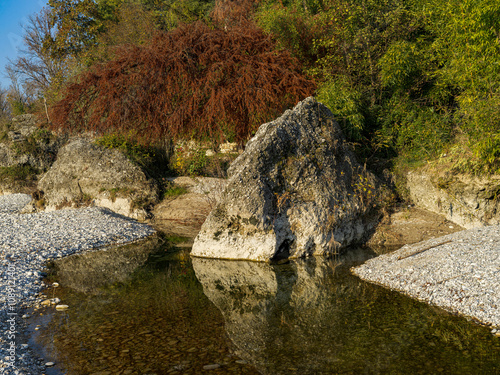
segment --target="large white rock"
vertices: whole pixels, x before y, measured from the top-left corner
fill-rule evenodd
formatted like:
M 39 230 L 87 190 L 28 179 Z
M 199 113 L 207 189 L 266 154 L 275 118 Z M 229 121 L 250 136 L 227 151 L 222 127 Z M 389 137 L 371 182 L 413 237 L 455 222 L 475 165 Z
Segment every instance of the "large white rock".
M 81 138 L 76 138 L 60 149 L 57 159 L 47 173 L 43 175 L 38 184 L 38 188 L 44 192 L 48 211 L 68 206 L 72 207 L 88 204 L 109 208 L 117 213 L 137 219 L 144 219 L 146 215 L 145 207 L 158 201 L 158 188 L 155 182 L 147 177 L 143 170 L 138 166 L 132 163 L 127 157 L 117 150 L 107 149 L 94 144 L 89 140 Z
M 230 178 L 221 200 L 208 217 L 195 240 L 192 252 L 192 256 L 232 259 L 247 259 L 261 261 L 336 253 L 340 248 L 364 241 L 376 222 L 373 208 L 377 190 L 375 177 L 360 166 L 345 141 L 340 128 L 327 108 L 312 98 L 308 98 L 276 120 L 261 126 L 254 137 L 249 141 L 244 152 L 234 161 L 229 170 Z

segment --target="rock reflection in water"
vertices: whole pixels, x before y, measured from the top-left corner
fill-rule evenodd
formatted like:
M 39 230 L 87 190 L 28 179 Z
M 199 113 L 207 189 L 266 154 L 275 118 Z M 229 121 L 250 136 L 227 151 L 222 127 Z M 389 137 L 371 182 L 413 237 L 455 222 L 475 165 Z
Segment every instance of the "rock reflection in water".
M 236 349 L 236 354 L 254 365 L 264 374 L 379 373 L 395 372 L 430 373 L 444 370 L 459 374 L 465 369 L 495 369 L 500 358 L 500 346 L 490 336 L 487 330 L 391 291 L 365 283 L 349 274 L 349 266 L 353 265 L 353 259 L 342 259 L 343 263 L 321 258 L 294 261 L 280 265 L 241 261 L 228 261 L 193 258 L 193 267 L 206 295 L 222 311 L 226 324 L 226 330 Z M 357 258 L 369 257 L 374 255 L 360 250 L 350 254 Z
M 107 248 L 103 251 L 86 252 L 81 254 L 77 254 L 59 259 L 53 262 L 53 272 L 58 275 L 58 280 L 64 285 L 76 291 L 84 293 L 95 292 L 101 287 L 118 282 L 123 282 L 139 267 L 145 264 L 149 256 L 159 245 L 161 241 L 156 237 L 152 237 L 132 244 L 113 246 Z
M 255 374 L 259 372 L 232 354 L 225 332 L 222 315 L 203 293 L 202 287 L 196 279 L 187 249 L 177 249 L 167 242 L 144 241 L 118 248 L 86 253 L 54 261 L 50 281 L 57 281 L 61 286 L 46 291 L 70 306 L 65 312 L 56 312 L 53 307 L 48 307 L 33 314 L 29 331 L 34 336 L 30 346 L 48 361 L 55 362 L 58 372 L 71 375 L 107 374 L 111 375 L 172 374 L 200 374 L 208 368 L 219 374 Z

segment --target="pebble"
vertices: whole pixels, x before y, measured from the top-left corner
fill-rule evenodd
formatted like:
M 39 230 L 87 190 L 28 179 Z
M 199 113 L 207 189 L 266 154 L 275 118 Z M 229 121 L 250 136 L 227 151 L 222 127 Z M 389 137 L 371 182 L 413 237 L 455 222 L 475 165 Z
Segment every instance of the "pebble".
M 39 295 L 42 288 L 47 287 L 42 281 L 44 264 L 48 261 L 84 251 L 88 251 L 116 244 L 123 244 L 138 240 L 154 234 L 154 229 L 147 225 L 118 215 L 107 209 L 98 207 L 59 210 L 57 211 L 22 214 L 18 213 L 31 201 L 31 196 L 26 194 L 12 194 L 0 196 L 0 329 L 0 375 L 41 375 L 43 371 L 42 362 L 22 343 L 18 344 L 17 350 L 24 349 L 22 355 L 15 354 L 15 371 L 8 361 L 9 353 L 7 344 L 9 331 L 6 322 L 12 317 L 16 334 L 24 329 L 23 310 L 41 303 L 49 307 L 51 303 L 58 304 L 60 300 L 42 299 Z M 48 287 L 56 288 L 58 284 L 54 283 Z
M 370 259 L 360 266 L 352 268 L 352 272 L 364 280 L 378 284 L 454 313 L 474 319 L 487 326 L 496 327 L 496 335 L 500 326 L 500 225 L 465 230 L 412 245 L 407 245 L 397 251 Z
M 203 366 L 203 369 L 206 370 L 212 370 L 220 368 L 220 365 L 218 364 L 209 364 L 211 365 L 207 365 Z

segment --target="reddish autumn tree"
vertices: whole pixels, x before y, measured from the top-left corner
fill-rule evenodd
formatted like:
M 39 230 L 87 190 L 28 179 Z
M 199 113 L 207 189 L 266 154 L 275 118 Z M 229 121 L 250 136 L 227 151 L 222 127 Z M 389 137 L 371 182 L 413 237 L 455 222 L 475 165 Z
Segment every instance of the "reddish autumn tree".
M 148 45 L 120 47 L 114 60 L 98 65 L 67 87 L 64 98 L 53 106 L 51 117 L 55 128 L 73 131 L 94 131 L 98 133 L 138 134 L 146 141 L 162 138 L 176 138 L 180 137 L 207 138 L 217 142 L 232 138 L 241 143 L 262 123 L 270 120 L 302 99 L 312 94 L 315 88 L 315 84 L 303 75 L 297 61 L 286 51 L 278 50 L 272 39 L 251 23 L 245 22 L 229 27 L 212 28 L 201 22 L 196 22 L 156 36 Z

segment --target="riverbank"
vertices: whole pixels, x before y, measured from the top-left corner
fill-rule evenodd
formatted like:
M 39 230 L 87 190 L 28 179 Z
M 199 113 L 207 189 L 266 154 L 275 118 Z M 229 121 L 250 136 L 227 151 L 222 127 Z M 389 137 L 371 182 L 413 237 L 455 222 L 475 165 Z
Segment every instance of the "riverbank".
M 441 308 L 447 311 L 465 316 L 492 328 L 495 334 L 500 327 L 500 226 L 489 226 L 462 231 L 404 247 L 394 252 L 378 256 L 353 269 L 353 273 L 362 279 L 403 293 L 409 296 Z
M 0 312 L 0 374 L 34 375 L 46 372 L 45 362 L 35 357 L 26 343 L 20 341 L 25 321 L 22 316 L 25 307 L 32 306 L 36 301 L 36 295 L 43 287 L 41 270 L 47 261 L 83 251 L 115 244 L 131 242 L 155 233 L 151 227 L 98 207 L 31 214 L 17 214 L 29 202 L 29 196 L 18 194 L 0 196 L 0 300 L 2 304 Z M 496 278 L 500 269 L 499 259 L 492 259 L 495 254 L 499 255 L 500 228 L 495 232 L 490 233 L 488 228 L 479 229 L 472 234 L 468 231 L 449 234 L 462 228 L 436 215 L 417 209 L 407 207 L 395 213 L 380 225 L 371 243 L 388 246 L 430 239 L 413 246 L 427 246 L 441 242 L 444 238 L 428 239 L 445 235 L 445 241 L 450 235 L 455 248 L 463 250 L 447 257 L 445 253 L 435 253 L 429 262 L 438 270 L 456 270 L 442 275 L 441 279 L 434 279 L 436 285 L 447 287 L 456 281 L 464 290 L 476 282 L 475 294 L 483 294 L 486 301 L 498 302 L 500 288 Z M 412 260 L 419 259 L 417 255 L 396 261 L 392 259 L 415 248 L 407 246 L 397 252 L 372 259 L 359 268 L 370 269 L 379 276 L 392 268 L 382 263 L 378 266 L 373 265 L 388 259 L 394 263 L 394 273 L 400 272 L 401 276 L 393 277 L 401 284 L 409 284 L 407 277 L 416 279 L 428 276 L 424 267 L 420 274 L 404 273 L 421 266 L 409 265 Z M 453 312 L 472 317 L 484 324 L 499 327 L 496 318 L 492 320 L 489 312 L 483 318 L 435 303 L 443 298 L 436 292 L 431 299 L 418 298 Z M 182 201 L 196 199 L 199 203 L 204 198 L 208 207 L 210 202 L 202 189 L 169 201 L 166 211 L 176 213 L 171 206 L 173 201 Z M 474 304 L 474 300 L 464 295 L 465 300 L 455 299 L 457 305 L 469 303 L 471 309 L 494 311 L 495 306 L 485 309 L 483 304 Z M 475 246 L 482 247 L 484 253 L 472 255 L 465 250 Z M 185 224 L 194 233 L 198 229 L 199 222 Z M 10 366 L 8 356 L 15 355 L 15 369 Z M 9 335 L 14 335 L 17 341 L 12 351 Z M 367 280 L 401 291 L 393 286 L 371 280 L 367 275 Z M 462 261 L 462 256 L 469 256 L 473 264 Z M 437 247 L 450 250 L 447 243 Z M 468 265 L 473 275 L 461 274 L 468 270 Z M 490 288 L 485 287 L 485 279 L 490 283 Z M 425 253 L 434 254 L 429 248 Z M 193 204 L 198 213 L 200 207 Z M 170 224 L 169 228 L 178 228 Z M 476 239 L 472 244 L 469 239 Z M 475 258 L 482 258 L 476 263 Z
M 83 251 L 99 248 L 113 244 L 129 243 L 154 234 L 155 230 L 149 226 L 116 214 L 109 210 L 97 207 L 30 214 L 18 214 L 27 200 L 26 195 L 15 194 L 0 196 L 0 329 L 0 374 L 31 375 L 40 373 L 45 367 L 32 356 L 26 343 L 19 342 L 23 324 L 23 312 L 25 308 L 33 305 L 37 299 L 36 295 L 45 286 L 41 280 L 43 267 L 47 261 Z

